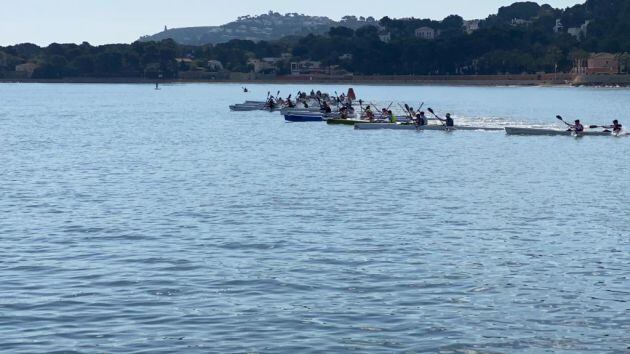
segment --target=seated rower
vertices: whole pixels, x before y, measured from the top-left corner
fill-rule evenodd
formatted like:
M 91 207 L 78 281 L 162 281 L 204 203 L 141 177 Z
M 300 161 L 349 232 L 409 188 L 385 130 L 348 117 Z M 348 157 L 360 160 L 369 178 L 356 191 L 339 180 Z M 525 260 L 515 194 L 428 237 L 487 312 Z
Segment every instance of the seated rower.
M 390 123 L 397 123 L 397 118 L 390 109 L 388 112 L 387 110 L 387 112 L 389 119 Z
M 331 108 L 326 101 L 323 101 L 322 105 L 321 106 L 321 111 L 326 114 L 328 114 L 332 112 L 332 110 Z
M 270 96 L 270 97 L 267 102 L 266 107 L 267 108 L 271 110 L 273 110 L 275 108 L 276 104 L 275 100 L 273 96 Z
M 617 121 L 619 120 L 615 120 L 614 119 L 613 124 L 610 128 L 612 128 L 614 134 L 618 134 L 622 132 L 623 126 Z
M 389 115 L 388 114 L 387 109 L 383 108 L 381 111 L 381 119 L 386 120 L 384 119 L 389 119 Z
M 366 118 L 371 122 L 375 121 L 374 120 L 374 115 L 372 111 L 370 106 L 368 105 L 365 110 L 364 113 Z
M 584 127 L 581 123 L 580 120 L 575 120 L 575 124 L 571 126 L 571 130 L 575 131 L 576 133 L 580 133 L 584 132 Z
M 416 117 L 415 121 L 416 125 L 423 126 L 428 125 L 428 119 L 425 115 L 425 113 L 426 112 L 422 111 L 420 113 L 416 115 Z
M 447 113 L 446 115 L 445 124 L 446 122 L 446 127 L 454 127 L 454 122 L 453 118 L 452 118 L 450 113 Z
M 340 109 L 340 119 L 348 119 L 349 115 L 348 116 L 348 111 L 347 107 L 343 106 Z

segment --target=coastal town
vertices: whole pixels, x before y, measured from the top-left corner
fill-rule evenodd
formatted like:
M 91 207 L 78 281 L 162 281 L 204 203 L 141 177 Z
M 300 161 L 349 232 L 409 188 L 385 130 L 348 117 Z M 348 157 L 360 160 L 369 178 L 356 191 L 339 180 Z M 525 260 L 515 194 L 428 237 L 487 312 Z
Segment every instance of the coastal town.
M 0 49 L 0 81 L 32 81 L 61 80 L 81 82 L 120 81 L 124 82 L 161 80 L 187 82 L 289 82 L 310 81 L 329 82 L 487 84 L 542 85 L 630 85 L 630 54 L 617 46 L 602 47 L 598 28 L 602 20 L 587 19 L 576 9 L 557 10 L 545 5 L 516 3 L 485 19 L 466 20 L 454 14 L 440 21 L 410 17 L 399 19 L 345 16 L 336 22 L 326 17 L 308 16 L 296 13 L 281 14 L 273 11 L 259 16 L 241 16 L 235 21 L 222 26 L 173 29 L 167 28 L 152 36 L 143 36 L 130 46 L 112 45 L 93 47 L 87 43 L 79 45 L 52 44 L 44 49 L 28 43 Z M 524 36 L 542 36 L 541 43 L 535 42 L 528 44 L 533 52 L 528 52 L 509 42 L 491 51 L 479 52 L 474 46 L 483 46 L 487 36 L 513 37 L 512 42 Z M 467 48 L 468 53 L 457 53 L 459 47 Z M 615 52 L 601 49 L 618 48 Z M 386 51 L 400 56 L 385 55 Z

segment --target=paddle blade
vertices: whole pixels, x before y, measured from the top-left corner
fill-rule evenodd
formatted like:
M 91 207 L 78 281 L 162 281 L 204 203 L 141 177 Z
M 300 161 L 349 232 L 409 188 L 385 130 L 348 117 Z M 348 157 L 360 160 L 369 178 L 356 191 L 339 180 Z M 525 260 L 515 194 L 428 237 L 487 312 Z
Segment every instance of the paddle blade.
M 595 125 L 590 125 L 589 128 L 592 129 L 599 128 L 599 126 Z
M 563 118 L 559 115 L 558 115 L 555 117 L 559 120 L 563 120 Z
M 427 110 L 431 113 L 434 114 L 434 112 L 432 108 L 428 108 Z

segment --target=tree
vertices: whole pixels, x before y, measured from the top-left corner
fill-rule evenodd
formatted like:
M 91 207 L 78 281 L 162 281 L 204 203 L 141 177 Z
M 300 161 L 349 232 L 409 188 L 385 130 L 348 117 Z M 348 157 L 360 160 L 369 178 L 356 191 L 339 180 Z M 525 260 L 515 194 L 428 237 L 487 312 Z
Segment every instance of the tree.
M 353 37 L 355 32 L 355 31 L 351 29 L 346 27 L 341 26 L 339 27 L 331 27 L 329 31 L 329 35 L 332 37 Z

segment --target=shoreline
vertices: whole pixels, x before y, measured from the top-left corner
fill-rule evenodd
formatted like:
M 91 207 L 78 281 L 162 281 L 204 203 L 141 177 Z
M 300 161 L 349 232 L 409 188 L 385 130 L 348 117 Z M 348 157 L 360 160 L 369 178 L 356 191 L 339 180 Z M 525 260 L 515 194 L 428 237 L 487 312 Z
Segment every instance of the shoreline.
M 489 87 L 577 87 L 581 86 L 600 87 L 630 87 L 630 75 L 615 75 L 569 76 L 565 74 L 560 78 L 550 78 L 531 75 L 525 76 L 514 75 L 478 76 L 451 76 L 447 77 L 407 76 L 388 77 L 384 76 L 368 76 L 344 78 L 334 77 L 285 77 L 250 79 L 245 77 L 230 79 L 164 79 L 160 80 L 137 78 L 101 78 L 93 77 L 49 79 L 0 78 L 0 83 L 29 83 L 52 84 L 148 84 L 155 85 L 156 81 L 162 84 L 188 84 L 192 83 L 205 84 L 237 84 L 246 85 L 267 84 L 278 85 L 301 84 L 358 85 L 393 86 L 466 86 Z

